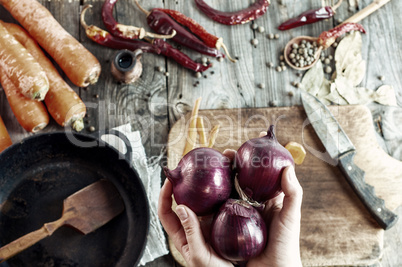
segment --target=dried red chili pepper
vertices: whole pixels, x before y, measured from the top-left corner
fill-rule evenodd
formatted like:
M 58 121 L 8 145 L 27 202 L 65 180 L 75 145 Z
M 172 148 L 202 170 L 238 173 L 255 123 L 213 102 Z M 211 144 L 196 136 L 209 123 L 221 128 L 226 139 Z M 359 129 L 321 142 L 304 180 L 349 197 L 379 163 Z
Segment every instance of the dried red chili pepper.
M 201 41 L 194 35 L 188 31 L 174 20 L 170 16 L 165 13 L 161 11 L 153 8 L 150 12 L 142 8 L 136 0 L 135 2 L 140 10 L 147 15 L 147 22 L 150 27 L 155 31 L 161 34 L 171 34 L 175 29 L 176 35 L 171 39 L 176 42 L 191 49 L 203 54 L 214 57 L 223 57 L 226 56 L 216 49 L 209 47 Z
M 202 72 L 208 69 L 212 65 L 205 66 L 201 64 L 195 62 L 185 54 L 169 45 L 169 44 L 160 39 L 151 40 L 151 43 L 146 42 L 138 40 L 131 40 L 123 39 L 116 37 L 112 35 L 108 32 L 101 29 L 93 25 L 87 25 L 84 19 L 86 10 L 92 6 L 88 5 L 83 8 L 81 15 L 81 25 L 85 28 L 86 34 L 90 39 L 99 44 L 110 48 L 119 49 L 128 49 L 133 51 L 137 49 L 141 49 L 144 52 L 152 53 L 157 54 L 161 54 L 174 60 L 182 66 L 197 72 Z
M 86 10 L 92 6 L 90 5 L 84 7 L 81 13 L 81 25 L 84 27 L 87 37 L 97 43 L 110 48 L 119 49 L 128 49 L 133 51 L 137 49 L 141 49 L 144 52 L 159 54 L 161 53 L 160 49 L 149 43 L 143 41 L 135 40 L 126 40 L 118 38 L 112 35 L 108 32 L 101 29 L 96 26 L 92 25 L 87 25 L 84 19 Z
M 133 26 L 120 24 L 114 19 L 113 12 L 114 5 L 116 4 L 117 0 L 106 0 L 102 7 L 102 18 L 105 25 L 109 32 L 113 35 L 121 38 L 130 39 L 143 39 L 144 37 L 159 38 L 164 39 L 162 38 L 168 39 L 172 38 L 176 33 L 175 31 L 168 35 L 163 35 L 147 32 L 146 32 L 144 28 L 140 28 Z
M 244 24 L 260 17 L 265 14 L 270 4 L 270 0 L 259 0 L 257 1 L 249 7 L 245 9 L 239 11 L 231 12 L 223 12 L 212 8 L 206 4 L 204 0 L 195 0 L 197 7 L 207 16 L 213 20 L 217 22 L 222 24 L 229 25 Z
M 172 17 L 175 21 L 184 26 L 188 28 L 191 32 L 197 36 L 209 47 L 218 49 L 223 48 L 229 60 L 233 62 L 237 61 L 231 57 L 229 53 L 227 48 L 223 42 L 223 38 L 214 35 L 210 33 L 202 26 L 193 19 L 186 16 L 182 13 L 178 11 L 170 9 L 154 8 L 154 10 L 158 10 L 163 12 L 167 14 Z
M 210 64 L 206 66 L 203 65 L 194 61 L 185 54 L 180 51 L 179 50 L 172 47 L 171 45 L 164 41 L 160 39 L 154 39 L 152 42 L 154 46 L 161 50 L 161 54 L 173 59 L 178 63 L 183 66 L 196 72 L 203 72 L 210 68 L 212 65 Z
M 316 9 L 309 10 L 302 13 L 298 16 L 290 19 L 281 24 L 278 28 L 280 30 L 286 30 L 291 29 L 305 25 L 310 24 L 326 19 L 333 17 L 337 8 L 340 6 L 343 0 L 339 0 L 337 4 L 332 7 L 331 6 L 327 6 Z
M 310 24 L 326 19 L 330 18 L 335 14 L 331 6 L 326 6 L 320 8 L 306 11 L 302 13 L 298 16 L 290 19 L 281 24 L 278 28 L 278 29 L 283 31 L 291 29 L 305 25 Z
M 346 33 L 351 31 L 355 31 L 357 30 L 365 34 L 365 30 L 361 24 L 355 23 L 344 23 L 328 31 L 325 31 L 320 34 L 317 40 L 318 45 L 323 47 L 323 49 L 325 49 L 332 45 L 336 40 L 337 38 Z

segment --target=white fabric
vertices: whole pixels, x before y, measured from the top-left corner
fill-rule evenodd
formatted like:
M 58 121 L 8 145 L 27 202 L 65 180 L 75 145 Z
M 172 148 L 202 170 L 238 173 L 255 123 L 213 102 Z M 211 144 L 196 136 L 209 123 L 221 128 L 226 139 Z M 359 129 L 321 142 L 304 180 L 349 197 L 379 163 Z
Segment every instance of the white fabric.
M 144 265 L 147 263 L 152 261 L 157 258 L 169 253 L 166 243 L 166 239 L 157 215 L 157 209 L 158 201 L 161 185 L 161 176 L 160 178 L 161 168 L 158 164 L 148 165 L 147 157 L 142 142 L 140 134 L 138 131 L 131 131 L 131 127 L 129 123 L 112 129 L 124 134 L 130 142 L 133 151 L 132 154 L 133 159 L 132 163 L 139 175 L 142 181 L 147 194 L 150 208 L 150 224 L 146 247 L 142 259 L 141 257 L 140 265 Z M 123 153 L 127 151 L 127 149 L 123 141 L 115 136 L 110 134 L 101 136 L 102 140 L 108 143 Z
M 379 143 L 386 152 L 393 157 L 397 159 L 402 161 L 402 108 L 395 106 L 392 107 L 388 106 L 374 105 L 374 104 L 368 107 L 371 109 L 373 115 L 374 125 L 376 129 L 377 137 Z

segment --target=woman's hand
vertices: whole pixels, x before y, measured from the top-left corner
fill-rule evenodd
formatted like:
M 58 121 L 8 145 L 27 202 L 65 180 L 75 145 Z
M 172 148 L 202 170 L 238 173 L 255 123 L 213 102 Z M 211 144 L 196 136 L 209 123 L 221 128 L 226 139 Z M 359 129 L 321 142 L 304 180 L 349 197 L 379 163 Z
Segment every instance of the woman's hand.
M 300 251 L 299 246 L 301 211 L 301 207 L 303 191 L 296 177 L 293 166 L 285 168 L 282 176 L 281 183 L 283 193 L 272 199 L 267 202 L 263 214 L 264 219 L 268 228 L 268 239 L 267 246 L 261 255 L 248 261 L 247 266 L 270 266 L 277 267 L 282 266 L 301 267 Z M 173 188 L 171 183 L 166 179 L 159 196 L 158 215 L 165 230 L 189 266 L 233 266 L 232 263 L 218 256 L 212 248 L 206 241 L 205 237 L 208 237 L 211 220 L 205 220 L 201 226 L 199 219 L 194 212 L 184 205 L 180 205 L 176 207 L 176 214 L 172 209 L 172 198 Z M 232 150 L 226 150 L 222 153 L 233 161 L 236 151 Z
M 208 243 L 207 244 L 202 232 L 199 220 L 195 213 L 190 209 L 183 205 L 178 205 L 176 208 L 176 214 L 172 209 L 172 199 L 173 187 L 167 178 L 160 192 L 158 207 L 158 215 L 165 230 L 170 237 L 178 251 L 179 251 L 187 263 L 189 267 L 216 266 L 234 266 L 229 262 L 219 257 Z
M 263 252 L 258 257 L 251 259 L 246 266 L 259 266 L 286 267 L 301 267 L 300 251 L 299 244 L 300 231 L 301 209 L 303 190 L 295 174 L 293 166 L 288 166 L 284 171 L 281 178 L 281 186 L 283 192 L 276 197 L 268 201 L 265 206 L 263 214 L 262 214 L 268 228 L 268 239 L 267 246 Z M 222 153 L 233 161 L 237 152 L 233 150 L 226 150 Z M 262 132 L 259 136 L 265 136 L 267 132 Z
M 299 240 L 300 234 L 301 206 L 302 200 L 302 189 L 296 177 L 293 166 L 285 168 L 283 173 L 281 182 L 283 193 L 267 202 L 265 207 L 263 216 L 269 229 L 268 234 L 268 242 L 264 252 L 257 257 L 252 259 L 248 262 L 247 266 L 271 266 L 276 267 L 283 266 L 302 267 L 300 256 Z

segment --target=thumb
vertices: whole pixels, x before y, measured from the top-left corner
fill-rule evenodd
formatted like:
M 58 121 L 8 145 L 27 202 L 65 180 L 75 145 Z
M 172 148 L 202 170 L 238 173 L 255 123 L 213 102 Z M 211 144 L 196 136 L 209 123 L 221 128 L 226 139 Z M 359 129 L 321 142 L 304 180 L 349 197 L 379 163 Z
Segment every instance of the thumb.
M 198 218 L 194 212 L 186 206 L 182 205 L 178 205 L 176 208 L 176 213 L 179 218 L 184 230 L 187 242 L 182 248 L 182 254 L 186 255 L 187 261 L 193 258 L 201 255 L 207 252 L 206 242 L 203 236 L 202 232 Z
M 303 192 L 302 188 L 295 174 L 294 166 L 288 166 L 284 171 L 282 175 L 282 179 L 281 183 L 282 189 L 285 195 L 283 202 L 283 207 L 281 211 L 281 215 L 283 222 L 287 224 L 287 228 L 288 227 L 292 229 L 299 227 L 300 223 L 301 215 L 301 206 L 302 202 Z

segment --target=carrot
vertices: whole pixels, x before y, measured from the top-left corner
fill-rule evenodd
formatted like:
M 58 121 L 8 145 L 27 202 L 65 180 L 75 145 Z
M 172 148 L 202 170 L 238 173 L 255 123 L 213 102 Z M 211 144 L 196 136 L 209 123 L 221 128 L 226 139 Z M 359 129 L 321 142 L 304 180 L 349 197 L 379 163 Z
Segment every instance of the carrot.
M 12 142 L 7 130 L 1 117 L 0 118 L 0 153 L 8 147 L 12 145 Z
M 0 21 L 16 39 L 16 40 L 20 42 L 39 63 L 45 71 L 49 81 L 50 87 L 45 99 L 46 106 L 50 114 L 58 124 L 64 127 L 70 125 L 77 131 L 83 130 L 83 118 L 86 113 L 86 106 L 77 94 L 64 80 L 60 75 L 52 63 L 43 52 L 35 40 L 22 28 L 19 25 L 11 23 L 5 23 Z
M 43 103 L 41 102 L 26 98 L 20 93 L 11 80 L 7 76 L 4 71 L 0 68 L 0 81 L 8 101 L 13 112 L 19 123 L 26 131 L 34 133 L 40 131 L 48 125 L 49 121 L 49 117 L 46 109 Z
M 11 14 L 30 34 L 40 45 L 57 63 L 73 83 L 78 86 L 83 87 L 96 83 L 99 77 L 101 70 L 100 64 L 96 57 L 92 54 L 80 43 L 63 28 L 47 9 L 36 0 L 0 0 L 0 2 Z
M 47 77 L 45 73 L 37 61 L 29 53 L 7 30 L 3 25 L 0 25 L 0 67 L 11 80 L 14 84 L 21 92 L 25 96 L 30 99 L 43 100 L 49 88 L 49 85 Z

